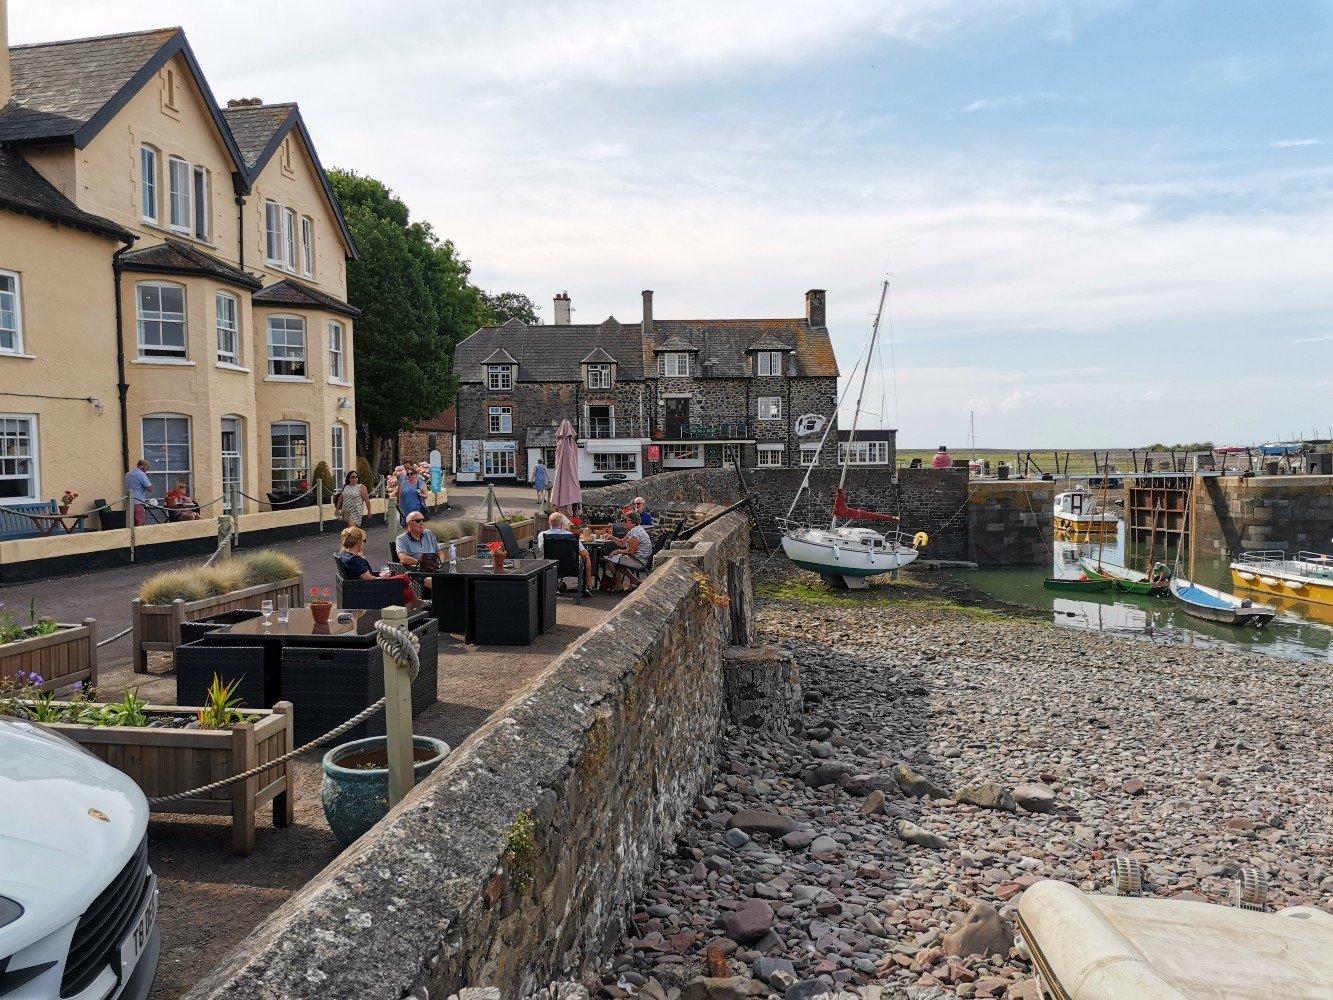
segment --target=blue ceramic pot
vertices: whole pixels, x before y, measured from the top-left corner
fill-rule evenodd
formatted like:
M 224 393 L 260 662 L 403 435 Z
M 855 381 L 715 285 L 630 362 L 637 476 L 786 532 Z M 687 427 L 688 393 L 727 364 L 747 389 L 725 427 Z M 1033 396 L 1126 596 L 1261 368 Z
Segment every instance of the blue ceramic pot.
M 377 736 L 338 745 L 323 757 L 322 804 L 330 829 L 345 848 L 387 814 L 389 795 L 388 771 L 385 764 L 386 736 Z M 418 783 L 441 763 L 450 751 L 448 744 L 430 737 L 415 735 L 413 739 L 415 752 L 414 781 Z M 376 765 L 367 769 L 364 764 Z

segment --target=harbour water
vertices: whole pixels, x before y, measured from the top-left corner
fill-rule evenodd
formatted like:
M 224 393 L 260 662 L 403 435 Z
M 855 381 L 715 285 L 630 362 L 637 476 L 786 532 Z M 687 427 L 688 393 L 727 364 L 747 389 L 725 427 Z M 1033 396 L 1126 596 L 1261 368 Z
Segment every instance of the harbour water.
M 963 579 L 971 586 L 1003 601 L 1050 612 L 1055 623 L 1063 626 L 1135 635 L 1156 642 L 1197 646 L 1225 645 L 1281 657 L 1333 663 L 1333 606 L 1270 599 L 1256 594 L 1254 600 L 1279 606 L 1279 616 L 1264 629 L 1239 628 L 1202 621 L 1186 615 L 1169 595 L 1159 597 L 1132 595 L 1114 591 L 1073 595 L 1045 590 L 1042 583 L 1047 576 L 1074 578 L 1081 576 L 1080 555 L 1100 556 L 1106 561 L 1142 570 L 1148 567 L 1149 551 L 1141 544 L 1130 545 L 1127 562 L 1124 523 L 1119 523 L 1114 539 L 1108 534 L 1103 542 L 1076 542 L 1051 539 L 1052 565 L 989 569 L 965 573 Z M 1214 553 L 1208 556 L 1196 555 L 1195 581 L 1232 592 L 1227 561 Z M 1159 550 L 1151 556 L 1172 566 L 1176 553 Z

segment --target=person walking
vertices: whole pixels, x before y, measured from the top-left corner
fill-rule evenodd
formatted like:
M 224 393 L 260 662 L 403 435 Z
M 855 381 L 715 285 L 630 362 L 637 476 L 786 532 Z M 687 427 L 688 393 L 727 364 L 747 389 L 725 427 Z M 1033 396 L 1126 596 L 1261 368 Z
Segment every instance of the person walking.
M 543 505 L 548 501 L 550 484 L 548 470 L 542 457 L 538 457 L 533 473 L 533 485 L 538 495 L 539 500 Z
M 370 499 L 367 487 L 359 482 L 359 474 L 355 471 L 349 471 L 345 477 L 345 483 L 338 496 L 338 507 L 341 518 L 348 527 L 360 527 L 366 513 L 370 508 Z
M 144 505 L 148 500 L 148 494 L 152 492 L 153 486 L 147 474 L 149 464 L 146 459 L 141 458 L 136 464 L 135 468 L 128 471 L 124 478 L 125 491 L 133 497 L 133 523 L 137 526 L 144 526 L 146 522 L 146 513 Z
M 405 528 L 407 516 L 414 512 L 421 512 L 424 517 L 426 510 L 426 485 L 415 465 L 411 465 L 397 479 L 398 491 L 397 504 L 398 502 L 400 526 Z

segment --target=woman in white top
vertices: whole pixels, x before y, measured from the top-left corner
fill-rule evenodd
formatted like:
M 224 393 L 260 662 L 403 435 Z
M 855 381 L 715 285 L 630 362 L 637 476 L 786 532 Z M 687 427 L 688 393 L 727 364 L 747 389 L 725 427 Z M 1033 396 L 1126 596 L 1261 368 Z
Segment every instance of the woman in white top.
M 338 505 L 342 518 L 348 527 L 360 527 L 364 517 L 370 508 L 370 499 L 366 485 L 360 484 L 357 471 L 349 471 L 345 477 L 345 484 L 338 495 Z
M 608 590 L 632 590 L 637 584 L 633 579 L 633 571 L 645 569 L 652 552 L 652 539 L 638 520 L 638 516 L 632 507 L 627 507 L 620 512 L 626 535 L 618 541 L 616 550 L 607 556 L 607 562 L 614 567 Z

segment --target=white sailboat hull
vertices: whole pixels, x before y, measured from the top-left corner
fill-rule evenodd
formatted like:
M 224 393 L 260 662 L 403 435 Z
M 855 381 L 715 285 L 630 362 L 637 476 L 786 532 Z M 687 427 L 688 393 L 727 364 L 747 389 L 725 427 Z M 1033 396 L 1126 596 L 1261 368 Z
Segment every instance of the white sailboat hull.
M 805 528 L 784 535 L 782 542 L 784 551 L 793 564 L 825 576 L 840 578 L 850 587 L 859 589 L 866 586 L 865 578 L 889 573 L 906 566 L 918 558 L 917 548 L 889 541 L 882 535 L 868 529 L 835 528 L 831 529 Z

